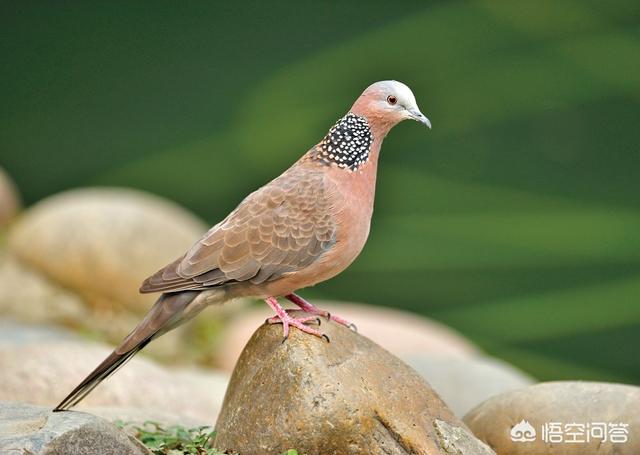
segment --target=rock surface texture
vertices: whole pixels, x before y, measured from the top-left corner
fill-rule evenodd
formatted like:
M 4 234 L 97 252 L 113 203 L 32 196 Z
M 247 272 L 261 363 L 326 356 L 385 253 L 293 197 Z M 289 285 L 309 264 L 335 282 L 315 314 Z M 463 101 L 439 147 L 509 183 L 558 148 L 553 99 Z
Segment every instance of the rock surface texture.
M 463 418 L 465 422 L 477 436 L 490 445 L 498 454 L 521 455 L 608 454 L 625 455 L 640 454 L 640 387 L 620 384 L 568 381 L 539 383 L 526 388 L 505 393 L 489 399 L 475 408 Z M 524 419 L 536 433 L 530 433 L 530 441 L 512 441 L 511 429 Z M 545 442 L 543 438 L 542 426 L 554 422 L 560 424 L 561 430 L 553 429 L 555 441 Z M 602 422 L 606 425 L 603 435 L 598 431 Z M 584 442 L 566 442 L 575 439 Z M 624 428 L 629 432 L 624 438 Z M 618 427 L 620 423 L 628 427 Z M 594 432 L 594 424 L 598 424 Z
M 264 325 L 257 330 L 243 352 L 234 371 L 216 427 L 217 431 L 216 447 L 221 450 L 234 450 L 243 455 L 280 453 L 290 448 L 309 455 L 352 454 L 492 454 L 491 450 L 473 436 L 418 374 L 396 357 L 366 338 L 344 327 L 323 319 L 321 328 L 331 339 L 330 343 L 293 329 L 289 339 L 282 343 L 282 327 Z
M 150 451 L 134 438 L 102 419 L 82 412 L 72 412 L 52 413 L 48 408 L 12 402 L 0 402 L 0 453 L 10 455 L 35 455 L 151 455 Z

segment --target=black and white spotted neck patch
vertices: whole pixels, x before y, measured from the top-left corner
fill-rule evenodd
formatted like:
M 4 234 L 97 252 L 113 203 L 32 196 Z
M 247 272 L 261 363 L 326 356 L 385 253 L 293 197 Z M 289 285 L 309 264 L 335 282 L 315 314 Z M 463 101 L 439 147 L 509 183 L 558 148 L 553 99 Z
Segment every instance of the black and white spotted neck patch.
M 338 167 L 355 171 L 368 160 L 373 141 L 373 137 L 367 119 L 351 113 L 348 113 L 335 124 L 315 149 L 314 158 L 325 164 L 335 163 Z

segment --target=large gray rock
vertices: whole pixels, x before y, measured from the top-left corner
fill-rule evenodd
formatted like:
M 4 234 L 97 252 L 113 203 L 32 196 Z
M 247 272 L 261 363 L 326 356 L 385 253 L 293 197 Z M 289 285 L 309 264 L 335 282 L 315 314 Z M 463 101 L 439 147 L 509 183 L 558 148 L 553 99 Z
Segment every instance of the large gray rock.
M 451 357 L 426 353 L 419 355 L 402 356 L 400 357 L 423 376 L 458 417 L 462 417 L 473 408 L 490 397 L 508 391 L 523 388 L 536 382 L 534 379 L 506 362 L 487 356 L 465 357 Z
M 465 416 L 464 420 L 474 434 L 494 448 L 498 454 L 521 455 L 607 454 L 626 455 L 636 455 L 640 453 L 640 387 L 620 384 L 570 381 L 542 383 L 496 396 L 482 403 Z M 617 434 L 617 441 L 612 439 L 613 430 Z M 546 442 L 543 428 L 546 424 Z M 605 428 L 601 435 L 602 424 Z M 549 427 L 553 422 L 557 425 Z
M 0 402 L 0 453 L 22 455 L 28 454 L 49 455 L 148 455 L 152 454 L 141 443 L 105 420 L 82 412 L 72 412 L 52 413 L 48 408 L 12 402 Z
M 108 418 L 128 418 L 132 420 L 156 420 L 168 424 L 179 423 L 203 425 L 213 425 L 221 406 L 228 379 L 226 374 L 194 369 L 186 370 L 171 370 L 160 366 L 142 355 L 138 355 L 93 391 L 78 407 Z M 75 339 L 35 339 L 30 342 L 11 342 L 2 340 L 3 336 L 0 341 L 0 375 L 0 400 L 14 400 L 49 406 L 55 406 L 111 352 L 111 347 Z
M 288 340 L 282 344 L 282 327 L 264 325 L 257 330 L 243 352 L 234 371 L 216 427 L 217 435 L 215 445 L 219 450 L 232 449 L 243 455 L 280 453 L 292 447 L 307 455 L 358 454 L 489 454 L 494 453 L 473 436 L 418 374 L 396 357 L 366 338 L 342 326 L 323 320 L 321 328 L 331 339 L 330 343 L 293 329 Z
M 68 191 L 45 199 L 26 211 L 11 229 L 8 244 L 9 250 L 22 261 L 50 278 L 55 282 L 82 295 L 86 300 L 98 306 L 132 306 L 142 313 L 158 297 L 138 294 L 138 287 L 145 278 L 182 254 L 205 232 L 206 226 L 197 218 L 178 205 L 153 195 L 129 189 L 109 188 L 88 188 Z

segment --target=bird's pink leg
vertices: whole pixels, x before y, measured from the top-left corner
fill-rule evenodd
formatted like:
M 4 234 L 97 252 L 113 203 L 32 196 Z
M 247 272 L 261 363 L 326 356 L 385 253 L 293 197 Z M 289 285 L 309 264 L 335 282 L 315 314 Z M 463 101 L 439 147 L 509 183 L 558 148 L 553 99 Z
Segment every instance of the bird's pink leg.
M 325 339 L 329 343 L 329 339 L 327 335 L 304 324 L 311 322 L 316 322 L 320 325 L 320 320 L 317 316 L 312 316 L 301 318 L 295 318 L 289 315 L 285 309 L 280 305 L 275 297 L 269 297 L 264 300 L 274 311 L 277 314 L 273 317 L 266 320 L 267 323 L 272 324 L 283 323 L 283 342 L 289 337 L 289 327 L 291 326 L 295 327 L 304 332 Z
M 334 315 L 325 310 L 320 309 L 296 294 L 293 293 L 285 296 L 290 301 L 295 304 L 303 311 L 310 314 L 322 316 L 334 321 L 347 327 L 357 332 L 357 327 L 352 323 L 340 317 L 341 316 Z

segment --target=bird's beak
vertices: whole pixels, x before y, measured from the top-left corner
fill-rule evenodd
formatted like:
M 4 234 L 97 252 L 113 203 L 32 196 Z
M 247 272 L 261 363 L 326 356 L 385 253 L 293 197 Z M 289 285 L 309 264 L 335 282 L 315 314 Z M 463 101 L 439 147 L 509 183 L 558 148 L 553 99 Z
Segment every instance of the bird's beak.
M 423 114 L 417 109 L 413 109 L 409 111 L 409 114 L 410 118 L 425 125 L 430 129 L 432 128 L 430 120 Z

